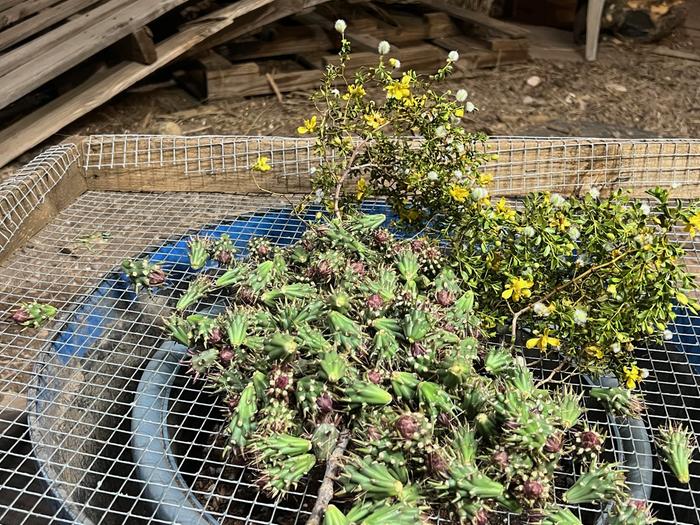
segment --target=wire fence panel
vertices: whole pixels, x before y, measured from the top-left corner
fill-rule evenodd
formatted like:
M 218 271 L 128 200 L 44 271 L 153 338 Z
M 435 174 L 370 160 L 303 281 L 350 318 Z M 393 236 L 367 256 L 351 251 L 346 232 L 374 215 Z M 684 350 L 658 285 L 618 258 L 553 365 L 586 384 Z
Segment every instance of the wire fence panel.
M 183 268 L 187 237 L 197 233 L 214 236 L 227 233 L 241 250 L 252 236 L 264 235 L 281 245 L 297 240 L 305 224 L 289 212 L 317 162 L 311 140 L 261 137 L 169 137 L 124 135 L 90 137 L 82 144 L 52 148 L 0 186 L 0 441 L 0 523 L 18 525 L 51 523 L 128 524 L 184 523 L 193 510 L 200 523 L 251 524 L 305 524 L 319 483 L 309 479 L 283 500 L 270 499 L 258 490 L 255 471 L 243 458 L 221 459 L 220 425 L 224 418 L 212 399 L 171 355 L 163 352 L 162 319 L 193 274 Z M 516 197 L 526 191 L 545 190 L 574 193 L 593 187 L 608 189 L 623 187 L 643 195 L 641 189 L 658 184 L 676 188 L 682 197 L 691 197 L 700 191 L 700 141 L 622 141 L 599 139 L 515 138 L 495 138 L 486 145 L 498 156 L 485 169 L 495 175 L 493 192 Z M 683 313 L 670 328 L 674 337 L 662 346 L 641 346 L 637 356 L 652 375 L 644 384 L 648 410 L 643 422 L 644 431 L 652 440 L 659 427 L 671 420 L 684 422 L 700 437 L 700 317 Z M 660 523 L 700 524 L 700 468 L 692 465 L 690 487 L 680 486 L 660 463 L 652 447 L 636 459 L 651 459 L 649 494 Z M 118 270 L 123 258 L 148 257 L 170 270 L 168 287 L 160 293 L 133 295 Z M 586 417 L 608 433 L 606 457 L 628 462 L 621 445 L 640 438 L 624 421 L 611 426 L 607 415 L 593 405 Z M 18 304 L 35 300 L 57 306 L 59 317 L 42 329 L 23 329 L 7 320 Z M 62 209 L 49 209 L 56 186 L 77 167 L 88 189 Z M 132 416 L 144 408 L 139 381 L 146 374 L 157 388 L 158 418 L 140 423 Z M 274 169 L 268 179 L 282 195 L 258 191 L 257 180 L 251 183 L 249 169 L 259 156 L 267 156 Z M 696 274 L 700 269 L 700 246 L 679 230 L 677 239 L 687 247 L 687 264 Z M 46 224 L 32 236 L 24 236 L 26 223 L 44 217 Z M 585 522 L 594 523 L 595 508 L 574 509 Z M 583 393 L 588 387 L 580 377 L 571 381 Z M 550 371 L 557 363 L 544 361 L 540 373 Z M 153 455 L 165 445 L 169 456 L 162 458 Z M 558 478 L 564 485 L 570 473 L 561 472 Z M 503 523 L 517 520 L 503 514 Z

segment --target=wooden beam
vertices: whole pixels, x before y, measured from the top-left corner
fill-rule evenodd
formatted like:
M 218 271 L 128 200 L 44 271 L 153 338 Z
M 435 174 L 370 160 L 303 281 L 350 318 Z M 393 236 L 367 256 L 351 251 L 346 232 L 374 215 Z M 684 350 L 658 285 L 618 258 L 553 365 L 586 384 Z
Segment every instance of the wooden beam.
M 202 52 L 215 47 L 226 44 L 235 39 L 255 32 L 262 27 L 283 18 L 324 3 L 330 0 L 285 0 L 285 2 L 276 2 L 261 9 L 260 12 L 256 11 L 242 16 L 238 23 L 208 38 L 185 55 L 187 56 L 194 56 Z
M 288 55 L 311 53 L 332 49 L 333 45 L 326 32 L 319 27 L 311 25 L 312 26 L 283 27 L 278 30 L 271 41 L 264 41 L 242 42 L 231 46 L 231 60 L 249 60 Z
M 76 13 L 93 5 L 101 0 L 68 0 L 58 5 L 43 10 L 34 16 L 0 32 L 0 51 L 4 50 L 47 28 L 72 16 Z
M 444 12 L 455 18 L 491 29 L 512 37 L 526 37 L 528 33 L 527 29 L 490 17 L 483 13 L 466 9 L 449 3 L 444 0 L 419 0 L 424 4 L 430 7 Z
M 673 49 L 669 48 L 665 46 L 657 46 L 651 50 L 651 53 L 654 54 L 668 57 L 700 62 L 700 54 L 696 53 Z
M 62 0 L 27 0 L 1 12 L 0 13 L 0 29 L 8 26 L 40 11 L 41 10 L 56 4 Z
M 56 28 L 34 39 L 15 49 L 0 56 L 0 75 L 5 75 L 37 57 L 49 51 L 60 43 L 68 39 L 73 38 L 84 31 L 90 26 L 105 18 L 128 3 L 132 3 L 137 0 L 112 0 L 96 7 L 85 13 L 75 17 Z
M 114 52 L 123 59 L 141 63 L 146 65 L 154 63 L 157 58 L 157 53 L 153 39 L 153 34 L 149 28 L 146 26 L 128 35 L 118 42 L 113 46 Z
M 83 31 L 59 43 L 46 52 L 36 56 L 0 78 L 0 84 L 4 87 L 0 92 L 0 108 L 5 107 L 22 96 L 30 92 L 94 54 L 112 44 L 187 0 L 162 0 L 156 3 L 149 0 L 138 0 L 134 2 L 126 2 L 122 0 L 113 0 L 109 4 L 122 5 L 113 14 L 89 26 Z
M 158 69 L 184 54 L 184 53 L 209 37 L 237 22 L 245 14 L 272 3 L 275 0 L 241 0 L 198 19 L 198 23 L 189 25 L 176 34 L 161 42 L 156 46 L 158 57 L 154 63 L 147 65 L 132 62 L 120 64 L 96 75 L 81 85 L 50 102 L 35 112 L 22 119 L 0 132 L 0 168 L 4 165 L 70 123 L 97 107 Z

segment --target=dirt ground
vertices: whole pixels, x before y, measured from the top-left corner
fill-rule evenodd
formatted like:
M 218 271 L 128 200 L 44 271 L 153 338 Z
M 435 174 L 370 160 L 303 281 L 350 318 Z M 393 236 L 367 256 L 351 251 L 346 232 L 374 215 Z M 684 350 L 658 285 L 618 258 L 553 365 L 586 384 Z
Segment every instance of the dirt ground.
M 700 137 L 700 62 L 653 54 L 656 44 L 643 45 L 607 36 L 602 44 L 597 62 L 588 63 L 581 60 L 581 52 L 570 44 L 570 33 L 540 28 L 532 37 L 531 59 L 528 63 L 473 71 L 468 77 L 454 82 L 456 87 L 465 87 L 479 110 L 465 124 L 493 135 L 551 135 L 628 137 Z M 74 134 L 125 133 L 295 135 L 296 128 L 309 111 L 308 92 L 287 93 L 281 103 L 273 96 L 237 98 L 209 103 L 198 101 L 173 82 L 158 85 L 141 85 L 125 93 L 71 125 L 41 146 L 57 143 Z M 700 54 L 700 31 L 682 28 L 660 44 L 667 47 Z M 38 148 L 28 153 L 0 172 L 0 178 L 29 160 L 38 152 Z M 693 25 L 700 27 L 700 4 L 693 11 Z M 538 76 L 540 84 L 532 88 L 526 81 Z

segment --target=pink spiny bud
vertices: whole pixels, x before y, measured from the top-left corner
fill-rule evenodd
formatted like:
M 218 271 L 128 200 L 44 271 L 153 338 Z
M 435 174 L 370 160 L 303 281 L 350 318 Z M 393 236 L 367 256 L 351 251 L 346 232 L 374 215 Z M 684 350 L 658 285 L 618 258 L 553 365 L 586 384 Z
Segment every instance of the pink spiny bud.
M 581 447 L 587 450 L 591 450 L 596 449 L 602 445 L 600 435 L 593 431 L 581 431 L 578 437 L 580 441 Z
M 228 346 L 224 346 L 220 351 L 219 353 L 219 357 L 220 361 L 224 364 L 227 364 L 231 362 L 234 356 L 234 353 L 232 348 Z
M 549 436 L 546 441 L 544 448 L 546 452 L 552 453 L 556 453 L 560 451 L 562 447 L 563 443 L 563 439 L 561 435 L 557 433 Z
M 364 276 L 366 273 L 366 269 L 364 263 L 360 261 L 352 261 L 354 262 L 350 263 L 350 268 L 352 272 L 356 275 L 360 277 Z
M 371 310 L 376 310 L 380 309 L 383 305 L 383 301 L 380 295 L 376 294 L 373 294 L 368 298 L 367 303 L 368 308 L 373 309 Z
M 149 273 L 148 277 L 148 281 L 150 286 L 157 286 L 161 284 L 165 281 L 165 274 L 162 269 L 156 268 Z
M 411 353 L 413 357 L 418 357 L 426 355 L 428 352 L 426 348 L 421 344 L 418 342 L 416 342 L 411 345 Z
M 218 327 L 214 327 L 210 335 L 208 340 L 209 344 L 214 345 L 219 344 L 222 340 L 222 333 L 220 328 Z
M 534 500 L 539 499 L 542 495 L 544 491 L 543 484 L 536 480 L 528 480 L 523 483 L 523 495 L 528 499 Z
M 316 405 L 320 412 L 324 414 L 331 412 L 333 409 L 333 401 L 329 393 L 322 393 L 316 400 Z
M 488 511 L 484 509 L 480 509 L 474 517 L 474 525 L 489 525 L 490 521 L 489 515 Z
M 498 451 L 493 453 L 492 457 L 493 463 L 503 469 L 509 466 L 509 456 L 507 452 L 503 451 Z
M 449 306 L 453 304 L 455 300 L 454 295 L 450 292 L 446 290 L 439 290 L 436 295 L 437 302 L 442 306 Z
M 382 381 L 382 377 L 381 373 L 375 370 L 372 370 L 367 373 L 367 377 L 370 382 L 374 384 L 380 384 Z
M 442 412 L 437 416 L 436 421 L 439 425 L 447 428 L 451 428 L 452 426 L 452 420 L 451 416 L 447 413 L 446 412 Z
M 438 452 L 433 452 L 428 455 L 428 465 L 431 471 L 435 474 L 442 474 L 448 471 L 449 466 L 447 462 L 442 455 Z
M 32 318 L 28 311 L 23 308 L 19 308 L 13 312 L 11 317 L 14 322 L 21 324 L 28 321 Z
M 418 423 L 413 416 L 409 415 L 403 415 L 398 418 L 395 424 L 396 429 L 403 438 L 407 439 L 411 439 L 415 435 L 419 428 Z
M 390 237 L 389 231 L 382 229 L 375 231 L 374 236 L 373 234 L 374 241 L 378 244 L 384 244 L 389 241 Z

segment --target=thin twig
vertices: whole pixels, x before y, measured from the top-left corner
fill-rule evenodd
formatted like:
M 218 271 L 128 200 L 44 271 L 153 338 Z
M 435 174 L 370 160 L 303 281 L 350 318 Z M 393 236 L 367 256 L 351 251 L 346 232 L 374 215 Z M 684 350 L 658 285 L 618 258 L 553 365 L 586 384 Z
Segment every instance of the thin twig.
M 536 388 L 540 388 L 544 385 L 548 383 L 554 378 L 556 374 L 562 371 L 567 364 L 564 360 L 558 366 L 554 368 L 546 378 L 536 384 Z
M 340 194 L 343 185 L 349 174 L 352 170 L 353 163 L 363 147 L 367 143 L 367 139 L 364 139 L 356 144 L 347 162 L 346 167 L 337 183 L 335 191 L 333 204 L 336 217 L 341 218 L 340 210 L 339 206 Z
M 349 441 L 349 432 L 345 431 L 341 433 L 336 446 L 329 458 L 327 462 L 323 480 L 318 492 L 315 504 L 305 525 L 320 525 L 323 516 L 334 495 L 334 483 L 343 457 Z
M 592 273 L 606 267 L 614 264 L 624 257 L 631 254 L 634 250 L 629 250 L 620 254 L 611 260 L 607 262 L 590 268 L 584 272 L 576 276 L 572 279 L 558 286 L 541 298 L 540 297 L 539 302 L 544 302 L 548 300 L 559 292 L 580 281 Z M 516 338 L 517 326 L 517 322 L 520 316 L 533 308 L 535 303 L 532 303 L 515 313 L 511 325 L 511 333 L 512 341 L 514 342 Z

